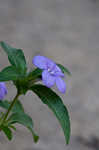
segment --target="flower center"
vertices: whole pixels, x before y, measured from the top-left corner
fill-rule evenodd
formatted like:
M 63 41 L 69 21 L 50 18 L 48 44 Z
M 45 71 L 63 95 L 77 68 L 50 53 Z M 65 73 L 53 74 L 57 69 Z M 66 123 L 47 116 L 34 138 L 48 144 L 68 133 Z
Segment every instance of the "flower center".
M 48 72 L 52 75 L 54 75 L 54 71 L 49 68 L 48 67 Z

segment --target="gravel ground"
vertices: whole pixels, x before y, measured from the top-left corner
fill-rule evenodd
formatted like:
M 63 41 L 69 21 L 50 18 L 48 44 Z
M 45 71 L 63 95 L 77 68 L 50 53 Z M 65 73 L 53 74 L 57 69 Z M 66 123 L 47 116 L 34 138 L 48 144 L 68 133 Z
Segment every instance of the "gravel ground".
M 35 125 L 35 129 L 40 136 L 40 141 L 36 144 L 33 143 L 31 135 L 25 128 L 18 126 L 17 130 L 12 141 L 8 142 L 4 135 L 1 132 L 0 137 L 0 150 L 61 150 L 98 150 L 99 148 L 99 1 L 97 0 L 0 0 L 0 40 L 4 40 L 13 46 L 19 48 L 23 48 L 26 57 L 28 62 L 29 68 L 32 68 L 32 57 L 37 54 L 44 55 L 68 67 L 72 73 L 72 77 L 66 77 L 67 87 L 67 95 L 61 95 L 65 104 L 67 105 L 71 118 L 72 133 L 70 143 L 67 147 L 64 139 L 63 133 L 56 119 L 48 108 L 40 102 L 40 101 L 35 95 L 30 92 L 27 93 L 26 97 L 22 96 L 20 97 L 21 101 L 24 105 L 26 112 L 29 113 L 34 120 Z M 8 65 L 8 61 L 6 56 L 2 49 L 0 49 L 0 69 Z M 8 83 L 8 89 L 9 91 L 8 98 L 12 99 L 16 91 L 12 84 Z

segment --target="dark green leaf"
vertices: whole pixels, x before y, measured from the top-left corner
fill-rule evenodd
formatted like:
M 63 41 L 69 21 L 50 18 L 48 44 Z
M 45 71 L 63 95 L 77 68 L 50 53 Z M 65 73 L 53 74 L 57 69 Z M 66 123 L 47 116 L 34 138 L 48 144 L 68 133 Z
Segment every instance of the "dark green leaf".
M 16 127 L 12 125 L 8 126 L 13 129 L 15 131 L 16 131 Z
M 0 81 L 7 81 L 11 80 L 15 81 L 16 80 L 24 78 L 23 77 L 23 76 L 19 74 L 21 73 L 18 73 L 17 69 L 13 66 L 9 66 L 5 68 L 0 72 Z
M 42 70 L 38 68 L 35 69 L 31 72 L 29 73 L 28 78 L 30 80 L 34 80 L 41 77 L 42 73 Z
M 6 43 L 4 42 L 0 42 L 1 47 L 2 47 L 7 54 L 8 56 L 9 62 L 19 70 L 19 72 L 23 74 L 26 73 L 27 68 L 26 63 L 25 57 L 23 51 L 21 49 L 17 49 L 10 46 Z
M 2 129 L 5 134 L 10 141 L 12 138 L 12 131 L 10 130 L 11 129 L 6 126 L 3 126 Z
M 34 93 L 36 93 L 38 97 L 42 100 L 42 102 L 48 106 L 54 113 L 59 121 L 62 128 L 63 129 L 66 140 L 67 145 L 69 143 L 70 135 L 70 123 L 68 111 L 64 104 L 63 103 L 61 99 L 57 94 L 56 96 L 56 93 L 51 90 L 51 89 L 39 84 L 38 85 L 34 85 L 31 89 Z
M 15 104 L 12 109 L 12 112 L 16 112 L 23 113 L 24 111 L 24 109 L 21 102 L 18 100 Z
M 71 73 L 67 68 L 60 64 L 57 64 L 64 74 L 65 73 L 67 73 L 70 77 L 71 75 Z
M 28 127 L 28 128 L 32 134 L 34 142 L 37 143 L 39 139 L 39 136 L 36 134 L 32 128 Z
M 9 103 L 9 102 L 5 100 L 6 101 L 0 101 L 0 107 L 7 109 L 8 109 L 10 104 Z
M 12 125 L 13 124 L 18 123 L 28 128 L 31 132 L 33 136 L 35 142 L 37 142 L 39 138 L 34 132 L 33 129 L 33 122 L 30 116 L 24 113 L 14 113 L 9 117 L 8 121 L 9 123 L 7 124 Z
M 12 112 L 16 112 L 23 113 L 24 111 L 24 109 L 20 101 L 18 100 L 15 104 L 13 108 L 12 107 Z M 11 100 L 10 102 L 6 100 L 2 100 L 4 101 L 0 101 L 0 107 L 5 108 L 3 109 L 8 109 L 11 103 Z

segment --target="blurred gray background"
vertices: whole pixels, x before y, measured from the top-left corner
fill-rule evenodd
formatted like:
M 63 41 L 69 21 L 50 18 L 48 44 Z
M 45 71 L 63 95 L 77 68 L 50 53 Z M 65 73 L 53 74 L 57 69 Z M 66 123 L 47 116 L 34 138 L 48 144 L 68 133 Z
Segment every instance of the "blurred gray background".
M 65 104 L 68 107 L 71 118 L 71 126 L 72 130 L 70 143 L 67 147 L 65 144 L 65 140 L 61 129 L 58 122 L 51 111 L 44 105 L 41 102 L 35 95 L 30 92 L 27 93 L 26 97 L 22 96 L 20 97 L 21 101 L 24 105 L 26 112 L 30 114 L 34 121 L 35 129 L 40 136 L 40 141 L 36 144 L 33 143 L 31 134 L 24 128 L 18 125 L 17 131 L 14 136 L 12 142 L 8 142 L 4 135 L 0 133 L 0 150 L 61 150 L 98 150 L 99 148 L 99 1 L 97 0 L 0 0 L 0 40 L 5 41 L 14 47 L 23 49 L 28 63 L 29 68 L 32 68 L 32 59 L 36 54 L 40 54 L 49 57 L 55 61 L 61 63 L 65 66 L 69 68 L 72 73 L 72 77 L 66 77 L 67 89 L 66 95 L 61 95 Z M 0 69 L 8 65 L 8 61 L 6 55 L 0 47 Z M 9 92 L 8 97 L 11 100 L 16 92 L 16 90 L 11 82 L 7 84 Z

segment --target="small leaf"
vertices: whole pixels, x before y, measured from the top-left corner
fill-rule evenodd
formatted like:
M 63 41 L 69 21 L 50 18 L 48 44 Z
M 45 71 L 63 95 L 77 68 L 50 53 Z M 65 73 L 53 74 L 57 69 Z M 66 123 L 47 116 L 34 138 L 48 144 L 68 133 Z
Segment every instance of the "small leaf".
M 9 103 L 8 101 L 4 100 L 2 101 L 0 101 L 0 107 L 7 109 L 8 109 L 10 104 Z
M 8 126 L 13 129 L 15 131 L 16 131 L 16 127 L 15 127 L 12 125 Z
M 33 138 L 35 143 L 37 143 L 39 139 L 39 137 L 34 131 L 32 128 L 28 127 L 28 128 L 32 134 Z
M 30 72 L 28 76 L 28 80 L 34 80 L 38 78 L 41 78 L 42 72 L 42 70 L 38 68 L 35 69 L 31 72 Z
M 30 116 L 24 113 L 15 113 L 11 114 L 11 115 L 8 119 L 8 125 L 12 125 L 13 124 L 18 123 L 28 128 L 31 132 L 33 136 L 34 141 L 37 142 L 39 138 L 34 132 L 33 129 L 33 122 Z
M 71 73 L 67 68 L 60 64 L 57 64 L 64 74 L 65 73 L 67 73 L 70 77 L 71 75 Z
M 15 112 L 23 113 L 24 111 L 24 109 L 20 101 L 18 99 L 17 101 L 14 106 L 13 105 L 12 112 L 16 113 Z M 3 109 L 8 109 L 12 101 L 8 102 L 10 101 L 4 100 L 2 101 L 0 101 L 0 107 L 5 108 Z
M 45 86 L 38 84 L 39 85 L 35 85 L 30 89 L 35 93 L 36 93 L 38 97 L 42 100 L 42 102 L 48 106 L 54 113 L 59 121 L 62 128 L 63 129 L 67 144 L 69 143 L 70 135 L 70 123 L 68 111 L 64 104 L 63 103 L 60 97 L 54 92 L 49 88 L 48 88 Z
M 21 73 L 23 74 L 26 73 L 27 67 L 25 57 L 23 51 L 21 49 L 17 49 L 10 46 L 6 43 L 2 41 L 1 40 L 0 44 L 4 51 L 7 53 L 8 57 L 10 63 L 17 68 L 20 72 Z
M 23 77 L 23 75 L 20 75 L 20 74 L 14 66 L 9 66 L 5 68 L 0 72 L 0 81 L 10 81 L 10 80 L 14 81 L 20 79 L 24 78 Z
M 10 130 L 11 129 L 6 126 L 3 126 L 2 129 L 5 134 L 10 141 L 12 138 L 12 131 Z

